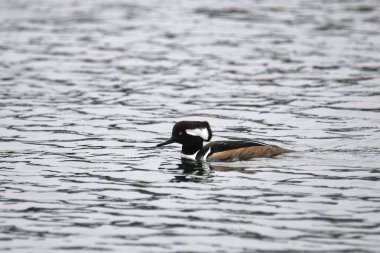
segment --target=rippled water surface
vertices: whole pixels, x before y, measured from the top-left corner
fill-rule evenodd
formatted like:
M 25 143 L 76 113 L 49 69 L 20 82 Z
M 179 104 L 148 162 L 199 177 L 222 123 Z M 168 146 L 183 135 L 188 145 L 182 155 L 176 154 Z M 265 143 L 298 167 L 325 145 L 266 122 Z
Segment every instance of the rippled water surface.
M 128 252 L 379 252 L 380 244 L 380 17 L 380 1 L 244 1 L 145 1 L 99 0 L 71 1 L 1 0 L 0 5 L 0 156 L 0 252 L 92 252 L 97 251 Z M 154 145 L 169 137 L 173 123 L 183 119 L 208 120 L 214 131 L 214 140 L 255 139 L 298 151 L 275 158 L 223 164 L 194 164 L 180 159 L 180 148 L 177 144 L 156 150 Z

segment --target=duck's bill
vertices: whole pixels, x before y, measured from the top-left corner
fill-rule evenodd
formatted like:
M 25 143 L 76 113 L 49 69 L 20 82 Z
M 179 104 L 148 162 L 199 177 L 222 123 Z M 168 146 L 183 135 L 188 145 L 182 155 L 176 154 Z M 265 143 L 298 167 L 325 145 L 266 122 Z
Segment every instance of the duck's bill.
M 174 143 L 174 140 L 171 138 L 166 141 L 162 143 L 156 145 L 156 147 L 159 147 L 173 143 Z

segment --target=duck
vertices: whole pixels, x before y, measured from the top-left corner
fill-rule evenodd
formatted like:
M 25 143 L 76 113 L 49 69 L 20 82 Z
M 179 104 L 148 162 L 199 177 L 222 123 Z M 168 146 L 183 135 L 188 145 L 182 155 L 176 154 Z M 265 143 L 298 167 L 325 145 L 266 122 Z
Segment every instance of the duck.
M 183 158 L 199 161 L 216 162 L 230 162 L 246 160 L 250 160 L 256 158 L 271 158 L 285 153 L 294 152 L 291 150 L 274 145 L 270 145 L 256 141 L 248 141 L 244 140 L 238 141 L 217 141 L 209 142 L 213 135 L 209 123 L 206 121 L 178 121 L 173 127 L 171 137 L 165 141 L 156 145 L 156 147 L 160 147 L 174 143 L 177 143 L 182 145 L 181 153 Z M 203 145 L 205 141 L 210 143 Z

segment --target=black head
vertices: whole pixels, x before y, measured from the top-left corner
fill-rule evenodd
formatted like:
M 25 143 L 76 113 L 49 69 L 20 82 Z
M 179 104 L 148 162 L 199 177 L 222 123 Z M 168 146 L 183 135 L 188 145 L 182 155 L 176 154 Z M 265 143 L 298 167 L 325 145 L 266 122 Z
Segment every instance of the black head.
M 212 136 L 212 132 L 210 128 L 209 123 L 205 121 L 180 121 L 174 125 L 172 132 L 172 136 L 166 141 L 157 145 L 159 147 L 172 143 L 189 144 L 193 142 L 200 142 L 207 141 L 211 140 Z

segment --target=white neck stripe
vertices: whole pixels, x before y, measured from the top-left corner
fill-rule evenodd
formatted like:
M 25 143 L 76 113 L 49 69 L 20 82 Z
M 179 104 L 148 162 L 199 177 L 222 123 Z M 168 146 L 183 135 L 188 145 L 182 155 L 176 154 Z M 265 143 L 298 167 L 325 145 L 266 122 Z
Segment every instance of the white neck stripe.
M 182 152 L 182 157 L 187 158 L 192 160 L 196 160 L 196 155 L 198 154 L 199 150 L 198 151 L 191 155 L 183 154 Z
M 202 159 L 206 161 L 208 156 L 211 151 L 211 148 L 208 149 L 208 150 L 202 158 Z

